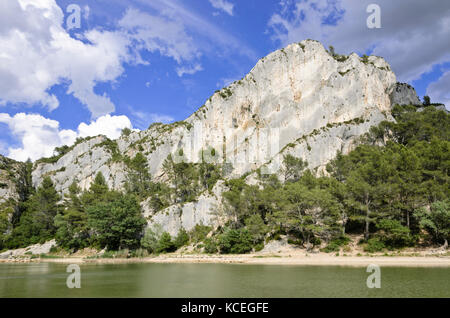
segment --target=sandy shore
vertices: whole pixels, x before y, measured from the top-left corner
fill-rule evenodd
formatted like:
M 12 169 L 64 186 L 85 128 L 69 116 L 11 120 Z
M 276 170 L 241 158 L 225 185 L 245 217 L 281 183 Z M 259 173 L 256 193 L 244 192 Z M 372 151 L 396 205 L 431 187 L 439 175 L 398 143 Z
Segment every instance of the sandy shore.
M 404 267 L 450 267 L 450 256 L 335 256 L 328 254 L 321 253 L 315 254 L 304 254 L 285 255 L 273 254 L 268 255 L 260 254 L 236 255 L 190 255 L 171 254 L 145 258 L 111 259 L 106 258 L 90 259 L 78 257 L 56 258 L 46 258 L 26 260 L 0 260 L 0 263 L 47 262 L 50 263 L 75 264 L 117 264 L 140 263 L 189 263 L 193 264 L 204 263 L 227 264 L 280 265 L 313 266 L 341 266 L 366 267 L 370 264 L 375 264 L 381 266 Z

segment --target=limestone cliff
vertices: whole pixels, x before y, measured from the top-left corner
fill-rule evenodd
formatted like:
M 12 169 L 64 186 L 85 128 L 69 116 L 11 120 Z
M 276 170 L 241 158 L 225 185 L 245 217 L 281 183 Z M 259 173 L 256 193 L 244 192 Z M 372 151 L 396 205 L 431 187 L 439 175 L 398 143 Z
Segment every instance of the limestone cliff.
M 147 158 L 151 173 L 156 180 L 164 180 L 162 164 L 170 153 L 175 159 L 198 162 L 201 150 L 214 149 L 209 159 L 215 162 L 228 162 L 232 168 L 228 177 L 241 176 L 262 167 L 273 174 L 280 170 L 283 155 L 289 153 L 308 161 L 310 167 L 319 173 L 338 151 L 349 152 L 357 139 L 383 120 L 393 120 L 390 114 L 392 104 L 420 103 L 413 88 L 397 83 L 395 75 L 386 61 L 379 57 L 362 58 L 354 53 L 348 56 L 334 56 L 317 41 L 307 40 L 277 51 L 260 60 L 247 76 L 214 94 L 200 109 L 184 121 L 168 125 L 154 124 L 147 130 L 129 134 L 113 142 L 102 136 L 79 142 L 68 152 L 53 162 L 37 162 L 33 174 L 33 183 L 38 186 L 45 176 L 51 176 L 59 191 L 65 192 L 75 178 L 83 189 L 87 189 L 97 172 L 102 172 L 111 188 L 120 189 L 126 177 L 126 167 L 122 158 L 131 157 L 141 151 Z M 210 213 L 220 201 L 221 190 L 216 189 L 214 195 L 204 195 L 195 203 L 170 207 L 154 216 L 143 204 L 151 224 L 159 223 L 174 235 L 180 228 L 201 222 L 212 224 L 216 222 Z
M 16 188 L 15 178 L 18 172 L 19 166 L 20 168 L 21 163 L 15 161 L 4 157 L 0 155 L 0 204 L 12 199 L 16 200 L 18 198 L 18 194 Z
M 410 85 L 405 83 L 397 83 L 395 88 L 392 93 L 391 98 L 392 104 L 395 105 L 395 104 L 402 105 L 415 105 L 417 106 L 422 104 L 418 97 L 416 92 L 414 88 Z

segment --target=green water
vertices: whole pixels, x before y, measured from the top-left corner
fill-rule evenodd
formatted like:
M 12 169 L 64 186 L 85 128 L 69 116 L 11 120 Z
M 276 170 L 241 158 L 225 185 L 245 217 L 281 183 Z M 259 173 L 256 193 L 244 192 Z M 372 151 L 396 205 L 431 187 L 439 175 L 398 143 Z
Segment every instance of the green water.
M 46 263 L 37 263 L 33 264 L 0 264 L 0 297 L 180 297 L 287 297 L 291 298 L 314 297 L 450 297 L 450 268 L 381 268 L 381 289 L 368 289 L 366 285 L 367 278 L 370 274 L 363 268 L 341 267 L 238 265 L 208 264 L 136 264 L 114 265 L 81 265 L 81 289 L 69 289 L 66 285 L 67 276 L 66 265 Z

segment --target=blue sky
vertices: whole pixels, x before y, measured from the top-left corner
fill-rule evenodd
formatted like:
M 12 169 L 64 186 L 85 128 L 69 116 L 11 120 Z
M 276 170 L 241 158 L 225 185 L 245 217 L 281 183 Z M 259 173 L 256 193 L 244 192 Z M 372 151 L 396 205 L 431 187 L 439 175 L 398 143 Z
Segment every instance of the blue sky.
M 417 0 L 381 1 L 325 0 L 141 0 L 7 0 L 0 4 L 0 147 L 0 153 L 18 160 L 34 159 L 51 155 L 54 147 L 72 143 L 77 138 L 101 133 L 115 139 L 124 127 L 145 129 L 154 121 L 171 122 L 185 119 L 204 103 L 213 92 L 248 73 L 260 58 L 288 44 L 310 38 L 320 40 L 325 46 L 333 45 L 339 53 L 371 53 L 385 57 L 396 73 L 399 81 L 409 82 L 415 86 L 420 97 L 429 94 L 433 101 L 450 103 L 450 2 L 436 0 L 425 1 Z M 382 29 L 368 29 L 366 8 L 371 3 L 378 3 L 381 9 Z M 80 8 L 80 27 L 68 30 L 66 21 L 71 17 L 67 10 L 72 3 Z

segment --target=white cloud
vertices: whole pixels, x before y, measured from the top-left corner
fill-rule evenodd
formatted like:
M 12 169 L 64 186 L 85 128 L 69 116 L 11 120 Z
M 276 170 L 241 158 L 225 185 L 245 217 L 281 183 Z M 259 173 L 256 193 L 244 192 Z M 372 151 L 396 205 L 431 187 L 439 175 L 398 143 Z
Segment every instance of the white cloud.
M 203 68 L 200 64 L 196 64 L 193 66 L 185 66 L 179 67 L 176 69 L 177 73 L 178 76 L 181 77 L 185 74 L 192 75 L 198 72 L 203 70 Z
M 127 116 L 116 116 L 107 115 L 100 117 L 95 121 L 94 121 L 89 124 L 81 123 L 78 127 L 78 136 L 81 137 L 96 136 L 101 134 L 106 136 L 111 139 L 115 139 L 119 138 L 123 129 L 126 128 L 132 129 L 131 123 Z
M 7 124 L 13 136 L 21 145 L 20 147 L 8 147 L 7 154 L 10 158 L 21 161 L 25 161 L 29 158 L 35 160 L 44 157 L 51 157 L 55 148 L 64 145 L 72 145 L 75 141 L 77 137 L 95 136 L 100 134 L 105 135 L 109 138 L 114 139 L 119 137 L 123 128 L 132 128 L 130 120 L 125 116 L 112 116 L 108 115 L 100 117 L 89 124 L 81 123 L 78 128 L 78 131 L 60 129 L 58 121 L 49 119 L 37 114 L 32 114 L 18 113 L 12 117 L 8 114 L 0 113 L 0 123 Z
M 191 61 L 201 56 L 194 41 L 185 30 L 185 26 L 178 18 L 162 13 L 158 16 L 143 13 L 135 9 L 128 9 L 117 25 L 117 29 L 112 31 L 92 29 L 73 38 L 63 27 L 64 13 L 54 0 L 11 0 L 0 2 L 0 105 L 8 103 L 42 104 L 52 111 L 59 106 L 58 98 L 49 92 L 52 87 L 58 84 L 68 84 L 67 94 L 72 94 L 91 111 L 93 119 L 115 111 L 115 105 L 106 94 L 97 94 L 94 89 L 98 83 L 114 83 L 124 73 L 124 64 L 148 64 L 138 53 L 143 50 L 159 53 L 164 56 L 172 58 L 180 65 L 186 61 Z
M 8 148 L 8 157 L 21 161 L 25 161 L 29 158 L 33 160 L 43 157 L 52 156 L 54 148 L 66 144 L 73 144 L 78 134 L 71 130 L 60 130 L 59 126 L 59 122 L 45 118 L 42 115 L 19 113 L 12 117 L 7 114 L 0 114 L 0 123 L 7 124 L 13 136 L 20 140 L 22 147 L 15 148 L 11 147 Z
M 0 154 L 6 153 L 7 149 L 7 147 L 6 143 L 0 140 Z
M 273 32 L 273 37 L 283 45 L 309 38 L 318 40 L 327 45 L 333 45 L 337 52 L 345 53 L 358 52 L 362 53 L 373 48 L 373 54 L 385 57 L 392 66 L 401 81 L 409 81 L 420 78 L 422 74 L 431 70 L 434 65 L 450 60 L 450 2 L 438 0 L 404 0 L 400 1 L 382 0 L 375 1 L 381 8 L 382 29 L 368 29 L 366 23 L 369 15 L 366 11 L 367 6 L 374 0 L 307 0 L 301 1 L 281 0 L 281 11 L 273 15 L 269 23 L 269 27 Z M 323 21 L 333 22 L 327 24 Z
M 443 103 L 446 105 L 447 109 L 450 109 L 450 71 L 446 71 L 439 79 L 439 80 L 430 84 L 427 89 L 427 95 L 429 95 L 432 101 L 438 103 L 438 102 Z
M 97 83 L 114 81 L 123 71 L 122 63 L 131 61 L 133 57 L 127 48 L 131 41 L 121 33 L 115 32 L 92 30 L 80 35 L 84 41 L 72 38 L 63 27 L 64 14 L 54 0 L 29 1 L 25 0 L 2 1 L 0 12 L 0 43 L 0 99 L 7 102 L 32 104 L 41 103 L 52 110 L 58 107 L 59 103 L 57 97 L 48 92 L 55 84 L 66 83 L 70 84 L 67 92 L 72 94 L 88 107 L 94 118 L 114 111 L 114 105 L 106 95 L 98 95 L 93 91 Z
M 243 41 L 213 24 L 203 17 L 183 5 L 187 1 L 171 0 L 134 0 L 145 6 L 156 11 L 160 14 L 174 19 L 192 33 L 198 35 L 195 39 L 195 43 L 202 49 L 202 52 L 208 52 L 208 54 L 218 54 L 222 56 L 230 58 L 234 54 L 238 54 L 247 57 L 252 60 L 255 60 L 261 55 L 257 53 Z M 106 3 L 112 0 L 101 0 Z M 116 2 L 122 2 L 122 0 L 116 0 Z
M 187 33 L 184 26 L 180 21 L 173 17 L 161 15 L 153 15 L 134 9 L 128 9 L 124 17 L 119 22 L 119 26 L 125 29 L 128 37 L 138 44 L 138 48 L 145 49 L 151 52 L 159 51 L 162 55 L 170 57 L 176 60 L 179 64 L 183 61 L 189 61 L 201 55 L 194 41 Z
M 231 16 L 233 16 L 233 14 L 234 4 L 229 2 L 225 0 L 209 0 L 210 4 L 216 9 L 221 10 L 225 12 Z

